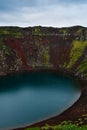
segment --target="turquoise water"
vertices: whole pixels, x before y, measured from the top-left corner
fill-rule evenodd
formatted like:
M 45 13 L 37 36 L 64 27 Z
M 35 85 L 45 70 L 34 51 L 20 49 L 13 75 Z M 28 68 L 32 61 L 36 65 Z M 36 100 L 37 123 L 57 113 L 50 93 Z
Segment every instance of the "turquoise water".
M 17 127 L 33 123 L 44 119 L 55 115 L 57 114 L 58 115 L 69 107 L 79 98 L 80 94 L 80 90 L 74 82 L 69 78 L 55 74 L 46 72 L 31 72 L 33 73 L 17 75 L 0 78 L 0 129 L 8 128 Z

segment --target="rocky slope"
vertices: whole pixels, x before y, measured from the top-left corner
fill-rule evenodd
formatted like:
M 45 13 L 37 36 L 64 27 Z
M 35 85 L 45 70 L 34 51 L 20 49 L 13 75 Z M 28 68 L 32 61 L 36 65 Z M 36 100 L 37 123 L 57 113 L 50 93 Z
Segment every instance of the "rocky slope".
M 87 79 L 87 28 L 81 27 L 82 26 L 77 26 L 66 28 L 59 28 L 45 27 L 38 26 L 34 27 L 23 28 L 15 27 L 0 27 L 0 75 L 6 75 L 10 73 L 27 71 L 42 70 L 52 70 L 61 71 L 65 73 L 68 73 L 83 79 Z

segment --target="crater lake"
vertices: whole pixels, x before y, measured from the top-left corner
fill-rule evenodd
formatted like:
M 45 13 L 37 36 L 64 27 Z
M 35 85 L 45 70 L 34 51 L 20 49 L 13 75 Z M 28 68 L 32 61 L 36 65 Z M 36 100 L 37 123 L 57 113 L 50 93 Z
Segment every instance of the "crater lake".
M 79 98 L 81 94 L 80 88 L 79 88 L 77 83 L 73 80 L 70 78 L 60 75 L 54 73 L 46 72 L 32 72 L 28 73 L 11 75 L 3 77 L 0 77 L 0 129 L 14 128 L 26 125 L 28 124 L 28 125 L 53 116 L 58 115 L 67 109 L 76 102 Z

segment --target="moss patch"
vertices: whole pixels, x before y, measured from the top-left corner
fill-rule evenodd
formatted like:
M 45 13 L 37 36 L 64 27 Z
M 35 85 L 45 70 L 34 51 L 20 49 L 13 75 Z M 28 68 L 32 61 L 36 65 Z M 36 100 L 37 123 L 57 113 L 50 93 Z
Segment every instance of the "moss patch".
M 73 41 L 73 45 L 70 55 L 70 60 L 67 66 L 67 68 L 71 68 L 75 63 L 82 55 L 84 51 L 85 47 L 87 47 L 87 41 L 82 41 L 84 42 L 80 41 Z
M 87 69 L 87 59 L 85 59 L 82 61 L 81 62 L 78 68 L 77 69 L 78 73 L 84 73 Z M 84 74 L 85 77 L 87 74 Z
M 24 130 L 87 130 L 87 125 L 80 126 L 77 124 L 72 123 L 72 121 L 65 121 L 61 123 L 61 124 L 53 126 L 51 126 L 47 124 L 44 126 L 40 128 L 41 127 L 32 128 L 28 128 Z
M 13 38 L 18 38 L 22 36 L 22 34 L 20 28 L 16 27 L 11 29 L 8 27 L 3 27 L 5 28 L 0 28 L 0 35 L 7 35 L 15 37 Z

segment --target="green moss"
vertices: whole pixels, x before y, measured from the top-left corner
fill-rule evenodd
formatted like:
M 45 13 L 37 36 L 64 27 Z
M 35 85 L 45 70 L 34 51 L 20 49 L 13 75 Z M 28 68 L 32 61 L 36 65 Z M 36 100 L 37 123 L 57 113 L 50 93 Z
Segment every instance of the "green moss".
M 32 31 L 32 34 L 35 35 L 42 35 L 41 28 L 39 27 L 34 27 Z
M 10 51 L 9 51 L 7 46 L 5 45 L 3 45 L 2 48 L 3 52 L 7 55 L 9 56 L 10 55 Z
M 77 69 L 78 72 L 81 73 L 87 70 L 87 59 L 85 59 L 82 61 L 81 62 L 78 68 Z M 86 75 L 85 74 L 85 76 L 86 76 Z
M 2 39 L 0 39 L 0 48 L 3 53 L 9 56 L 10 54 L 10 50 L 9 49 L 4 43 Z
M 63 64 L 63 68 L 65 68 L 67 64 L 65 61 Z
M 5 46 L 4 44 L 2 47 L 3 50 L 6 50 L 7 48 L 6 44 Z
M 18 28 L 17 27 L 13 28 L 5 27 L 7 28 L 4 27 L 2 28 L 0 28 L 0 35 L 8 35 L 12 36 L 16 38 L 20 38 L 18 37 L 22 36 L 21 30 Z
M 81 34 L 83 29 L 83 28 L 80 27 L 75 33 L 74 35 L 77 36 Z
M 44 126 L 40 128 L 41 127 L 32 128 L 28 128 L 24 130 L 87 130 L 87 125 L 80 126 L 77 124 L 72 123 L 72 121 L 65 121 L 61 123 L 61 124 L 53 126 L 51 126 L 47 124 Z
M 47 46 L 44 50 L 44 64 L 45 66 L 49 65 L 50 61 L 49 48 L 49 46 Z
M 3 27 L 5 28 L 0 28 L 0 35 L 7 34 L 9 34 L 8 28 Z
M 68 34 L 67 29 L 63 29 L 63 34 L 66 35 Z
M 84 77 L 86 78 L 87 77 L 87 73 L 83 75 L 85 76 Z
M 87 47 L 87 41 L 82 42 L 80 41 L 73 41 L 73 45 L 70 55 L 70 60 L 67 66 L 67 68 L 71 68 L 75 63 L 82 55 L 84 51 L 85 47 Z

